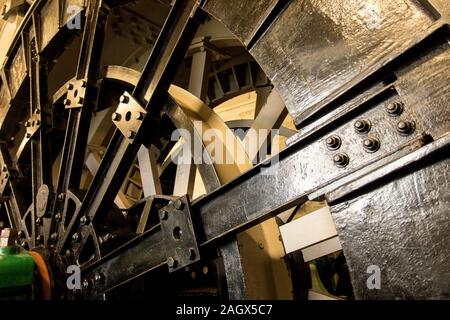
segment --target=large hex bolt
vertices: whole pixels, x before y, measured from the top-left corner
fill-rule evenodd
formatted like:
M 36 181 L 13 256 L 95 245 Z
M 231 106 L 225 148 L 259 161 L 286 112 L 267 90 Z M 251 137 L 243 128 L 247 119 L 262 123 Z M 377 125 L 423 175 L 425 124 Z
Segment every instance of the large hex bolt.
M 414 122 L 410 121 L 399 121 L 397 124 L 397 131 L 402 135 L 408 135 L 414 132 L 415 128 L 415 126 Z
M 341 153 L 334 156 L 333 159 L 334 162 L 337 167 L 343 167 L 347 166 L 349 162 L 349 158 L 346 154 L 342 153 Z
M 340 148 L 341 144 L 341 139 L 340 137 L 336 135 L 333 135 L 329 137 L 325 141 L 328 148 L 328 149 L 332 150 L 336 150 Z
M 399 101 L 395 102 L 393 102 L 386 105 L 386 110 L 390 116 L 399 116 L 403 111 L 404 106 L 403 102 Z
M 354 123 L 354 127 L 357 132 L 362 134 L 363 133 L 367 133 L 369 132 L 371 128 L 371 122 L 365 119 L 359 119 Z
M 378 139 L 372 138 L 368 138 L 363 141 L 363 146 L 366 152 L 372 153 L 377 151 L 380 147 L 380 143 Z

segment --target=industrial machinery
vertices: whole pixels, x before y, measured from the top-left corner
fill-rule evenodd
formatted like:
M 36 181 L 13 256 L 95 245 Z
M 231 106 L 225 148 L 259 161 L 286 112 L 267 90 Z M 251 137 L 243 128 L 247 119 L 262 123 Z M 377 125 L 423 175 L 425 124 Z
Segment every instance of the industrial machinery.
M 206 297 L 216 299 L 444 299 L 450 297 L 450 198 L 449 194 L 450 92 L 450 1 L 444 0 L 135 0 L 2 0 L 0 104 L 0 227 L 2 231 L 0 254 L 0 299 L 114 299 L 160 297 Z

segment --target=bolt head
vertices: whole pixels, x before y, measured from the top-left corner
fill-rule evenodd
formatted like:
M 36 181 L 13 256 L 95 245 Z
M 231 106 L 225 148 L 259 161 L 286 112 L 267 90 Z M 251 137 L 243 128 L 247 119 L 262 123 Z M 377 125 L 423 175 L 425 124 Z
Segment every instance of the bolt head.
M 41 218 L 40 217 L 36 218 L 36 221 L 35 221 L 37 225 L 41 224 Z
M 139 120 L 143 120 L 144 118 L 144 113 L 142 112 L 138 112 L 136 117 L 138 121 Z
M 94 282 L 97 284 L 103 283 L 102 282 L 104 278 L 103 274 L 102 274 L 98 272 L 96 274 L 95 272 L 94 278 Z
M 396 116 L 400 115 L 403 111 L 403 106 L 404 106 L 403 102 L 399 101 L 395 102 L 393 102 L 387 105 L 386 107 L 386 111 L 392 116 Z
M 340 167 L 344 167 L 349 163 L 349 159 L 347 155 L 340 153 L 342 154 L 338 154 L 333 157 L 333 160 L 336 166 Z
M 89 289 L 91 285 L 91 281 L 87 279 L 84 279 L 82 285 L 84 290 L 88 290 Z
M 411 134 L 414 130 L 415 126 L 413 122 L 409 121 L 399 121 L 397 124 L 397 131 L 402 135 L 407 135 Z
M 55 220 L 58 221 L 60 221 L 62 217 L 61 213 L 57 213 L 55 216 Z
M 357 132 L 360 133 L 366 133 L 370 131 L 371 125 L 369 121 L 367 120 L 359 119 L 354 123 L 354 127 Z
M 328 148 L 328 149 L 332 150 L 336 150 L 340 148 L 341 144 L 341 140 L 339 136 L 334 135 L 329 137 L 328 137 L 325 142 Z
M 173 201 L 173 207 L 174 205 L 175 209 L 180 210 L 182 210 L 184 206 L 184 203 L 180 200 L 182 199 L 177 199 Z
M 65 106 L 67 106 L 71 105 L 71 100 L 69 99 L 65 99 L 63 103 L 64 103 Z
M 39 234 L 36 238 L 36 242 L 39 244 L 42 243 L 43 239 L 44 238 L 40 235 Z
M 74 88 L 74 84 L 73 83 L 69 83 L 67 86 L 67 90 L 73 90 Z
M 26 121 L 24 125 L 26 127 L 30 127 L 30 121 Z
M 177 259 L 176 261 L 173 257 L 169 257 L 167 260 L 167 265 L 168 263 L 169 268 L 175 268 L 177 264 Z
M 160 220 L 166 220 L 168 217 L 168 212 L 164 209 L 160 209 L 158 212 Z
M 122 95 L 120 98 L 120 103 L 127 104 L 129 101 L 129 97 L 125 95 Z
M 189 260 L 194 260 L 196 256 L 196 254 L 195 249 L 191 248 L 189 248 L 186 253 L 186 259 Z
M 79 242 L 77 241 L 81 240 L 81 238 L 80 234 L 76 232 L 76 234 L 75 232 L 72 236 L 72 240 L 76 242 Z
M 58 193 L 58 200 L 60 200 L 60 201 L 64 200 L 65 196 L 65 194 L 64 193 L 60 193 L 59 195 Z
M 54 241 L 58 238 L 58 237 L 57 233 L 52 233 L 50 237 L 51 240 Z
M 114 121 L 120 121 L 121 119 L 121 114 L 116 112 L 112 115 L 113 122 Z
M 85 224 L 89 223 L 89 218 L 85 216 L 84 216 L 80 218 L 80 222 L 81 224 Z

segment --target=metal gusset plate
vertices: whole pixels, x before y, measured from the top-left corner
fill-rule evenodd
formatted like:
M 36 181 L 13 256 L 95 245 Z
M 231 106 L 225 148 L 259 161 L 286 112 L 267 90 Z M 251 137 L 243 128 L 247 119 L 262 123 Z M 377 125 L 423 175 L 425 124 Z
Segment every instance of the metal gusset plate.
M 198 246 L 190 209 L 189 201 L 187 196 L 183 196 L 170 202 L 167 206 L 159 210 L 159 215 L 164 239 L 164 243 L 169 271 L 173 272 L 191 264 L 199 260 L 200 258 Z
M 122 133 L 127 139 L 131 143 L 132 143 L 143 122 L 144 118 L 147 113 L 147 111 L 140 105 L 138 101 L 133 98 L 127 91 L 120 97 L 120 103 L 116 111 L 113 113 L 112 118 L 113 122 L 116 126 Z

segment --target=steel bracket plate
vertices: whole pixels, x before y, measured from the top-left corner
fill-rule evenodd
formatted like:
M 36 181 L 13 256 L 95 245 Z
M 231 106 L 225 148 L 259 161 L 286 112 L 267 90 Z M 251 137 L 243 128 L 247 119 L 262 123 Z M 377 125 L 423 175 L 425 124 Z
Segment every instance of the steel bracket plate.
M 64 104 L 66 109 L 78 108 L 82 108 L 85 102 L 86 96 L 87 87 L 88 85 L 86 80 L 78 80 L 70 82 L 67 86 L 67 96 L 65 100 L 64 99 Z
M 145 109 L 132 97 L 133 96 L 126 91 L 121 97 L 119 106 L 113 114 L 112 117 L 113 122 L 131 144 L 133 142 L 136 134 L 139 130 L 147 113 Z
M 169 271 L 173 272 L 200 260 L 198 245 L 191 214 L 191 210 L 188 198 L 186 195 L 179 198 L 175 198 L 166 206 L 159 210 L 159 214 L 164 240 L 167 263 L 169 267 Z

